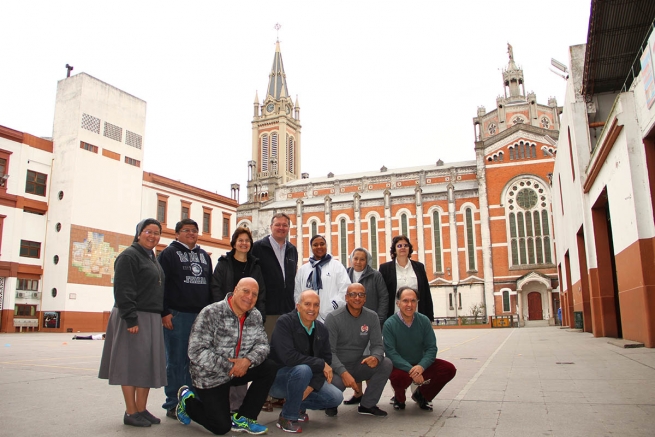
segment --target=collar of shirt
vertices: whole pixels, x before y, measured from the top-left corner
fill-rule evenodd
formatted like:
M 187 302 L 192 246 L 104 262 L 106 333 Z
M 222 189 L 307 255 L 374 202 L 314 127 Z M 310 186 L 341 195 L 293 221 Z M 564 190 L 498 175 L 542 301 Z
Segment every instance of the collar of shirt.
M 272 235 L 269 235 L 269 239 L 270 243 L 274 250 L 281 251 L 285 252 L 284 251 L 286 248 L 286 243 L 287 245 L 286 239 L 284 243 L 285 244 L 280 245 L 273 237 Z
M 313 321 L 311 326 L 309 329 L 305 326 L 300 317 L 300 313 L 298 311 L 298 318 L 302 327 L 304 328 L 308 335 L 311 335 L 313 331 L 315 326 L 315 322 Z
M 415 312 L 412 316 L 412 321 L 411 319 L 410 323 L 407 323 L 403 317 L 400 311 L 399 311 L 396 313 L 402 322 L 409 328 L 411 328 L 412 325 L 415 318 Z
M 395 261 L 396 268 L 399 269 L 407 270 L 411 268 L 411 260 L 408 259 L 407 263 L 405 266 L 401 266 L 398 262 L 397 258 Z

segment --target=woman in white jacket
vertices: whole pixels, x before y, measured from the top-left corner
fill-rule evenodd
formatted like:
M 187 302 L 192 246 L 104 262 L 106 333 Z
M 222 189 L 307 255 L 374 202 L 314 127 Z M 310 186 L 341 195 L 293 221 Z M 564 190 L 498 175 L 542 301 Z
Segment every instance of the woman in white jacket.
M 346 289 L 351 283 L 345 267 L 337 260 L 333 259 L 331 255 L 327 253 L 326 239 L 320 235 L 315 235 L 310 241 L 313 256 L 309 258 L 309 262 L 301 266 L 296 275 L 295 280 L 294 299 L 297 304 L 300 295 L 304 290 L 313 289 L 318 293 L 321 301 L 318 320 L 324 322 L 328 314 L 338 308 L 345 306 L 345 297 Z

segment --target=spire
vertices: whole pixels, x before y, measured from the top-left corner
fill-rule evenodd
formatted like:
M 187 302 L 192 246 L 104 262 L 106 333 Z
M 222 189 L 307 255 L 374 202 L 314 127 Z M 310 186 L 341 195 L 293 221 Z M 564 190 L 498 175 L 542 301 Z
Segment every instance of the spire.
M 522 69 L 515 64 L 513 50 L 512 46 L 508 43 L 507 46 L 508 47 L 509 61 L 506 69 L 503 69 L 503 79 L 505 87 L 505 97 L 511 100 L 518 99 L 525 99 L 525 91 L 523 73 Z M 509 96 L 508 93 L 508 88 L 509 90 Z
M 288 92 L 282 58 L 280 50 L 280 45 L 279 41 L 276 41 L 276 49 L 271 72 L 269 76 L 268 94 L 277 100 L 284 97 L 288 97 Z
M 256 95 L 254 101 L 255 104 L 259 105 L 259 102 L 258 93 L 256 90 Z

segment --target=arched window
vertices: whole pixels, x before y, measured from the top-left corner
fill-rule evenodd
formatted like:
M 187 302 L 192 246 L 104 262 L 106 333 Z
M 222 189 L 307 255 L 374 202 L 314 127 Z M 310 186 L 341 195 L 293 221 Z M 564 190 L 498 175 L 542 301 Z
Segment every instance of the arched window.
M 451 293 L 449 293 L 449 306 L 450 310 L 452 310 L 454 309 L 453 304 L 453 294 Z
M 499 151 L 498 158 L 499 156 L 499 161 L 502 162 L 504 157 L 504 153 L 501 151 L 500 153 Z
M 370 251 L 372 256 L 372 260 L 371 265 L 372 268 L 377 270 L 378 266 L 378 243 L 377 224 L 377 220 L 375 216 L 371 216 L 369 222 Z
M 510 302 L 509 291 L 505 290 L 502 293 L 503 308 L 503 312 L 510 312 Z
M 407 215 L 405 214 L 401 214 L 400 219 L 401 230 L 401 234 L 409 238 L 408 230 Z
M 261 138 L 261 171 L 264 172 L 268 171 L 269 157 L 269 136 L 264 134 Z
M 287 172 L 294 174 L 295 172 L 295 141 L 293 136 L 288 136 L 287 153 Z
M 531 156 L 532 158 L 536 158 L 536 144 L 535 146 L 534 144 L 530 146 L 531 152 Z
M 442 259 L 441 229 L 440 219 L 440 215 L 438 210 L 434 210 L 432 216 L 433 243 L 433 252 L 434 264 L 435 272 L 443 272 Z
M 311 224 L 311 234 L 310 238 L 318 234 L 317 229 L 317 223 L 316 221 L 312 221 Z
M 509 147 L 509 158 L 510 160 L 514 160 L 515 159 L 514 154 L 514 149 L 513 147 Z
M 340 258 L 342 263 L 346 268 L 348 267 L 347 258 L 347 234 L 346 221 L 343 217 L 340 221 Z
M 524 159 L 524 143 L 521 141 L 518 146 L 519 159 Z
M 506 209 L 509 231 L 510 249 L 511 255 L 511 266 L 527 265 L 552 264 L 552 257 L 549 224 L 549 204 L 546 184 L 529 177 L 515 181 L 509 188 L 506 197 Z
M 468 265 L 468 270 L 471 271 L 476 270 L 476 257 L 475 248 L 474 231 L 473 214 L 471 208 L 466 208 L 465 213 L 465 218 L 466 242 Z

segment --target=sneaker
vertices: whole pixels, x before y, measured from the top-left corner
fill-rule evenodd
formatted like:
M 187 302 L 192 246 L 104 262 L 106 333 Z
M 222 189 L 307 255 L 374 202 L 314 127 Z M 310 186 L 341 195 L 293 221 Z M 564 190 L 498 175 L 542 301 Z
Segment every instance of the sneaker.
M 338 408 L 336 407 L 332 407 L 334 408 L 326 408 L 325 411 L 326 415 L 330 417 L 335 417 L 338 413 Z
M 307 422 L 309 421 L 309 417 L 307 413 L 305 411 L 301 411 L 299 414 L 298 422 Z
M 124 415 L 124 424 L 137 427 L 151 427 L 151 422 L 146 419 L 146 418 L 142 417 L 138 412 L 130 415 L 126 413 Z
M 412 400 L 414 400 L 419 406 L 422 410 L 431 411 L 433 411 L 432 405 L 425 399 L 418 388 L 413 392 L 412 396 Z
M 360 397 L 354 396 L 353 396 L 348 400 L 346 400 L 342 403 L 345 405 L 353 405 L 360 404 L 361 400 L 363 396 L 358 396 Z
M 160 424 L 162 420 L 152 415 L 147 409 L 139 413 L 140 415 L 147 420 L 152 424 Z
M 396 410 L 404 410 L 406 406 L 405 402 L 401 402 L 396 400 L 394 396 L 393 401 L 393 408 Z
M 176 416 L 179 422 L 185 425 L 191 424 L 191 419 L 188 415 L 186 411 L 186 401 L 190 398 L 195 398 L 195 395 L 191 389 L 187 386 L 183 384 L 178 391 L 178 404 L 176 410 Z
M 302 426 L 298 425 L 297 421 L 293 421 L 285 418 L 280 415 L 276 425 L 278 428 L 286 432 L 293 433 L 302 433 Z
M 167 409 L 166 413 L 166 417 L 174 419 L 177 419 L 176 412 L 176 408 L 170 408 L 172 409 Z
M 376 406 L 369 408 L 368 408 L 361 405 L 358 408 L 358 413 L 364 415 L 370 415 L 378 417 L 386 417 L 387 413 Z
M 245 432 L 250 434 L 257 435 L 263 434 L 267 432 L 268 428 L 262 425 L 258 424 L 255 420 L 249 419 L 243 416 L 237 418 L 237 414 L 232 415 L 232 426 L 231 430 L 234 432 Z

